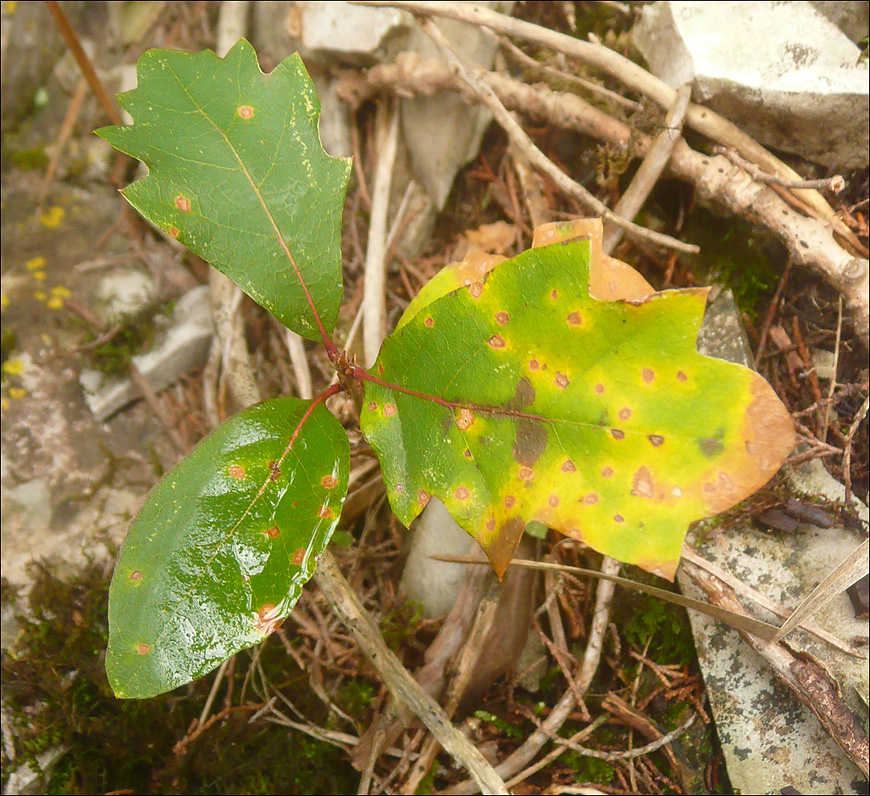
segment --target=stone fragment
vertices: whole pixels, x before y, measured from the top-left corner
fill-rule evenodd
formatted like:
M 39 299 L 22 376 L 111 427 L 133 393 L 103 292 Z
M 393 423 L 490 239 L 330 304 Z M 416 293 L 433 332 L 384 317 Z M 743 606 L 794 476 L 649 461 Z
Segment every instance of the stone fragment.
M 200 286 L 188 292 L 176 304 L 167 328 L 148 353 L 132 357 L 134 362 L 154 392 L 164 388 L 192 369 L 200 366 L 205 362 L 213 334 L 213 325 L 207 286 Z M 98 371 L 87 369 L 82 371 L 80 379 L 88 406 L 96 419 L 103 421 L 127 404 L 141 396 L 137 387 L 129 380 L 108 379 Z

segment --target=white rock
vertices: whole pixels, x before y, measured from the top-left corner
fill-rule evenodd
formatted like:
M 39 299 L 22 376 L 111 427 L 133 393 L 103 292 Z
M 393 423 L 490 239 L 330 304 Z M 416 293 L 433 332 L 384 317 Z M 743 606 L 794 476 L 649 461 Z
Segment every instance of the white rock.
M 858 63 L 859 47 L 808 2 L 658 2 L 643 9 L 642 18 L 634 30 L 634 40 L 655 74 L 674 87 L 693 80 L 693 98 L 717 111 L 768 146 L 788 151 L 828 166 L 845 169 L 860 168 L 868 163 L 868 64 Z
M 97 305 L 96 312 L 106 325 L 113 325 L 123 318 L 137 313 L 148 307 L 155 298 L 156 288 L 153 278 L 147 270 L 133 267 L 116 269 L 102 279 L 96 290 Z
M 372 56 L 383 43 L 386 37 L 397 29 L 407 26 L 410 20 L 407 14 L 395 9 L 354 6 L 348 2 L 305 2 L 297 4 L 302 6 L 301 19 L 301 37 L 304 48 L 315 53 L 322 51 L 357 56 Z
M 172 383 L 186 373 L 205 362 L 213 334 L 213 324 L 207 286 L 200 286 L 188 292 L 176 304 L 167 330 L 148 353 L 133 357 L 134 362 L 153 390 L 158 391 Z M 85 399 L 94 417 L 101 421 L 107 418 L 131 401 L 141 397 L 138 388 L 129 380 L 108 380 L 97 371 L 86 369 L 80 375 L 80 382 L 84 390 Z
M 467 532 L 455 522 L 442 502 L 433 496 L 429 501 L 420 516 L 412 525 L 408 542 L 409 553 L 401 580 L 401 588 L 409 599 L 420 603 L 424 617 L 431 618 L 446 615 L 452 607 L 468 565 L 431 560 L 433 555 L 446 555 L 463 556 L 468 554 L 475 544 Z

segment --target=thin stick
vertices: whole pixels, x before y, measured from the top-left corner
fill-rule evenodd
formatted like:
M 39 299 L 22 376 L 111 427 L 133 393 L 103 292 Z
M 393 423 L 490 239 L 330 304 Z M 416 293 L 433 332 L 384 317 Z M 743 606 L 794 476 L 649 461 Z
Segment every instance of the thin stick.
M 851 456 L 853 439 L 861 423 L 868 413 L 868 407 L 870 407 L 870 397 L 864 401 L 847 434 L 845 442 L 845 451 L 843 461 L 843 467 L 845 491 L 844 501 L 848 504 L 852 502 L 851 486 Z
M 614 213 L 623 218 L 630 221 L 634 219 L 648 197 L 667 165 L 676 144 L 682 134 L 683 123 L 691 95 L 691 84 L 686 83 L 678 89 L 676 100 L 666 115 L 665 128 L 656 138 L 643 160 L 629 186 L 614 208 Z M 606 224 L 603 237 L 603 252 L 610 255 L 623 237 L 624 229 L 611 224 Z
M 577 38 L 499 13 L 477 3 L 398 0 L 355 0 L 355 4 L 382 7 L 386 6 L 400 8 L 417 15 L 446 17 L 489 28 L 498 33 L 542 45 L 587 63 L 622 81 L 625 85 L 646 95 L 664 108 L 672 107 L 676 94 L 675 89 L 620 54 L 600 44 L 583 41 Z M 731 147 L 769 172 L 790 180 L 801 180 L 800 176 L 735 125 L 708 108 L 692 103 L 686 113 L 689 126 L 721 145 Z M 795 193 L 806 204 L 814 208 L 853 248 L 852 255 L 861 251 L 861 242 L 837 215 L 821 194 L 814 190 L 795 189 Z
M 374 622 L 362 605 L 357 596 L 342 575 L 333 557 L 327 549 L 322 555 L 314 575 L 315 581 L 358 644 L 376 668 L 393 696 L 413 711 L 429 729 L 446 751 L 465 767 L 483 793 L 508 794 L 504 783 L 474 745 L 452 725 L 438 704 L 421 689 L 394 654 L 385 644 Z
M 365 367 L 371 367 L 374 363 L 383 340 L 385 329 L 385 273 L 387 264 L 385 260 L 387 224 L 391 182 L 397 147 L 399 119 L 398 105 L 390 98 L 385 98 L 379 107 L 376 125 L 378 148 L 378 161 L 374 180 L 370 223 L 365 265 L 363 335 Z
M 769 184 L 791 189 L 826 189 L 836 194 L 842 192 L 846 186 L 845 179 L 840 175 L 835 175 L 829 178 L 812 180 L 795 179 L 789 180 L 777 175 L 766 172 L 751 162 L 740 156 L 734 148 L 716 145 L 712 149 L 713 153 L 725 156 L 730 162 L 746 171 L 756 180 Z
M 284 340 L 289 353 L 296 381 L 297 392 L 302 399 L 311 399 L 313 395 L 312 377 L 302 337 L 290 329 L 286 329 Z
M 524 66 L 532 70 L 541 72 L 555 81 L 572 84 L 578 87 L 604 97 L 632 111 L 638 111 L 641 107 L 640 103 L 630 100 L 615 92 L 590 80 L 585 79 L 538 62 L 513 44 L 508 38 L 499 35 L 498 40 L 500 45 L 516 60 Z
M 835 342 L 834 361 L 833 359 L 832 370 L 827 399 L 822 416 L 822 441 L 827 442 L 830 419 L 831 404 L 837 385 L 837 379 L 840 351 L 843 315 L 842 296 L 838 296 L 838 318 Z
M 74 57 L 85 79 L 111 122 L 116 125 L 122 125 L 123 123 L 120 113 L 116 105 L 106 91 L 89 57 L 82 47 L 77 34 L 70 24 L 59 3 L 54 0 L 46 0 L 46 4 L 61 34 Z
M 569 746 L 559 745 L 539 761 L 528 767 L 523 770 L 515 776 L 506 781 L 506 785 L 510 788 L 514 788 L 518 784 L 547 766 L 568 750 Z M 601 715 L 584 728 L 573 735 L 567 741 L 578 744 L 587 738 L 599 727 L 608 721 L 608 715 Z
M 496 771 L 502 778 L 509 778 L 527 766 L 553 734 L 557 733 L 577 705 L 576 692 L 585 695 L 598 668 L 606 632 L 610 619 L 610 608 L 614 591 L 614 585 L 606 580 L 601 580 L 596 591 L 596 604 L 585 653 L 576 682 L 577 689 L 567 689 L 548 717 L 526 740 L 520 747 L 496 767 Z M 621 566 L 620 562 L 605 556 L 601 569 L 604 575 L 616 576 Z M 470 794 L 475 792 L 473 782 L 467 780 L 446 790 L 447 794 Z
M 699 247 L 684 243 L 669 236 L 639 227 L 618 217 L 598 199 L 549 160 L 531 140 L 522 128 L 513 118 L 492 89 L 463 65 L 439 29 L 431 20 L 426 19 L 421 22 L 422 29 L 431 37 L 453 72 L 468 85 L 480 101 L 484 103 L 508 135 L 512 143 L 518 147 L 535 167 L 549 176 L 564 193 L 574 197 L 593 212 L 624 228 L 629 235 L 663 246 L 690 253 L 698 253 Z

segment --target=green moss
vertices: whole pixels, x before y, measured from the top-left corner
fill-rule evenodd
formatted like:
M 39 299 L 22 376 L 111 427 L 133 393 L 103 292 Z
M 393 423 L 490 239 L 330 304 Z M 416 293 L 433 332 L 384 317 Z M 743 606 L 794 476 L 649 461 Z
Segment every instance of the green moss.
M 21 631 L 14 653 L 4 654 L 2 669 L 6 710 L 10 718 L 17 756 L 15 762 L 2 758 L 2 778 L 4 786 L 12 770 L 50 748 L 63 745 L 69 749 L 51 771 L 47 793 L 83 794 L 125 789 L 138 793 L 353 793 L 358 779 L 342 750 L 268 722 L 249 723 L 250 712 L 234 712 L 188 745 L 186 755 L 174 755 L 173 745 L 185 736 L 194 718 L 198 717 L 213 681 L 211 676 L 171 694 L 146 701 L 118 700 L 111 696 L 103 668 L 106 639 L 107 580 L 103 566 L 92 566 L 72 581 L 59 580 L 46 568 L 39 568 L 27 611 L 19 616 Z M 307 677 L 276 642 L 263 646 L 264 668 L 307 715 L 315 716 L 316 708 L 325 711 L 312 696 Z M 235 691 L 238 695 L 249 668 L 250 655 L 241 655 L 236 658 Z M 7 583 L 2 587 L 4 601 L 15 596 Z
M 689 215 L 683 234 L 684 240 L 700 245 L 701 253 L 693 262 L 700 283 L 718 282 L 733 291 L 737 305 L 754 319 L 772 297 L 781 278 L 785 260 L 785 248 L 772 234 L 759 230 L 744 220 L 734 217 L 722 218 L 697 208 Z
M 612 781 L 616 771 L 611 764 L 604 760 L 584 755 L 576 751 L 570 749 L 560 758 L 561 762 L 570 767 L 576 772 L 576 781 L 607 785 Z
M 4 145 L 2 153 L 3 167 L 5 169 L 9 163 L 16 168 L 23 171 L 43 171 L 48 167 L 49 159 L 42 147 L 37 147 L 21 149 L 6 148 Z
M 140 354 L 147 350 L 154 338 L 156 329 L 155 322 L 156 311 L 152 310 L 125 318 L 111 337 L 98 345 L 88 348 L 89 345 L 95 343 L 102 334 L 87 324 L 81 344 L 86 352 L 89 365 L 107 376 L 122 378 L 128 376 L 133 356 Z M 161 308 L 161 312 L 166 312 L 165 308 Z
M 518 739 L 524 737 L 524 733 L 522 729 L 513 725 L 496 715 L 486 710 L 477 710 L 472 714 L 480 720 L 492 725 L 502 734 L 509 737 Z
M 380 629 L 385 642 L 393 651 L 397 651 L 404 647 L 407 640 L 411 638 L 416 632 L 423 620 L 422 607 L 419 602 L 410 600 L 401 603 L 383 616 Z
M 696 655 L 691 627 L 685 609 L 649 595 L 621 590 L 615 603 L 614 618 L 623 638 L 636 650 L 642 651 L 650 639 L 647 656 L 661 665 L 677 664 L 688 665 L 696 659 Z M 662 583 L 636 568 L 631 568 L 631 572 L 625 577 L 662 587 Z

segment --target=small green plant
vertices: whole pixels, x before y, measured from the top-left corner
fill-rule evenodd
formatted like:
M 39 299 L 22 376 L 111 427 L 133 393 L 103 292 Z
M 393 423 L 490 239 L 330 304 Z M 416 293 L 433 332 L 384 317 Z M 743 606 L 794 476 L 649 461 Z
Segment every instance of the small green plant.
M 344 429 L 326 408 L 325 400 L 343 390 L 361 397 L 361 428 L 380 461 L 387 493 L 396 517 L 408 525 L 435 496 L 482 546 L 499 576 L 504 573 L 528 522 L 541 522 L 606 554 L 673 579 L 688 523 L 731 506 L 769 480 L 793 446 L 791 419 L 767 383 L 753 371 L 696 353 L 695 340 L 704 310 L 705 289 L 654 292 L 634 269 L 600 254 L 600 226 L 554 225 L 537 230 L 535 248 L 510 260 L 470 257 L 441 271 L 412 302 L 370 370 L 359 367 L 330 337 L 341 302 L 340 218 L 350 163 L 325 154 L 318 136 L 319 102 L 300 59 L 293 55 L 265 76 L 249 43 L 241 40 L 222 60 L 210 52 L 149 51 L 138 62 L 139 87 L 120 98 L 135 124 L 98 131 L 115 147 L 145 162 L 150 172 L 123 193 L 145 217 L 230 277 L 287 327 L 324 345 L 339 381 L 310 402 L 281 396 L 233 416 L 157 484 L 129 531 L 110 588 L 107 670 L 112 688 L 120 697 L 150 697 L 198 678 L 238 651 L 262 640 L 287 616 L 335 529 L 347 490 L 349 445 Z

